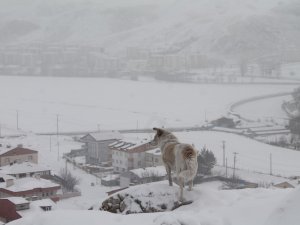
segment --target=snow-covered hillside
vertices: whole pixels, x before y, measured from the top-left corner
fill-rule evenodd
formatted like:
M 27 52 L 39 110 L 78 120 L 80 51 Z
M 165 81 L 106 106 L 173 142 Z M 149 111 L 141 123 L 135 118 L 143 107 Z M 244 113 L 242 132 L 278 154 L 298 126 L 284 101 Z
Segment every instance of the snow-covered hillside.
M 220 54 L 228 56 L 239 57 L 240 52 L 251 56 L 277 53 L 280 50 L 299 49 L 299 16 L 300 8 L 298 2 L 291 0 L 284 1 L 274 0 L 248 0 L 244 1 L 234 0 L 187 0 L 183 1 L 175 0 L 132 0 L 128 1 L 114 0 L 110 1 L 100 0 L 70 0 L 45 2 L 41 0 L 1 0 L 0 5 L 0 40 L 2 44 L 31 43 L 53 43 L 104 46 L 108 52 L 119 53 L 126 50 L 126 47 L 135 46 L 144 48 L 161 49 L 168 52 L 195 51 L 207 54 Z
M 221 183 L 214 182 L 195 186 L 195 189 L 189 193 L 189 197 L 193 198 L 194 202 L 188 206 L 183 206 L 176 210 L 171 212 L 123 215 L 118 215 L 100 211 L 76 210 L 58 210 L 51 212 L 42 214 L 38 214 L 12 222 L 11 225 L 51 225 L 55 224 L 68 225 L 80 225 L 85 224 L 96 225 L 104 223 L 107 225 L 128 225 L 133 224 L 156 225 L 213 225 L 263 225 L 272 213 L 281 203 L 292 190 L 268 189 L 261 189 L 227 190 L 219 190 Z M 166 181 L 159 184 L 149 184 L 136 187 L 133 190 L 139 189 L 154 190 L 163 186 L 169 187 Z M 295 225 L 299 223 L 294 216 L 290 221 L 289 225 Z M 177 187 L 173 187 L 173 192 L 177 192 Z M 166 196 L 166 202 L 170 196 Z M 147 201 L 151 201 L 150 197 Z

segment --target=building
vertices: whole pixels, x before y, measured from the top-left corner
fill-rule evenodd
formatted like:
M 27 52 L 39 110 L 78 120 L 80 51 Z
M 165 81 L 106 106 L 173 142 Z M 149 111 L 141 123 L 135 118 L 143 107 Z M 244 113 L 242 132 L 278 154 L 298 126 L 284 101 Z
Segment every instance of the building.
M 282 189 L 291 188 L 295 188 L 293 185 L 288 182 L 280 182 L 282 183 L 275 184 L 274 187 L 281 188 Z
M 0 167 L 12 164 L 13 163 L 30 162 L 37 164 L 38 162 L 38 151 L 32 150 L 27 148 L 23 148 L 22 145 L 18 146 L 18 147 L 11 149 L 10 146 L 2 147 L 0 149 Z
M 160 148 L 155 148 L 155 149 L 147 151 L 145 154 L 146 166 L 146 167 L 150 167 L 159 166 L 163 165 L 162 156 L 161 157 L 161 152 Z
M 87 150 L 86 163 L 91 164 L 100 165 L 103 163 L 111 162 L 112 158 L 111 152 L 109 146 L 110 144 L 115 142 L 118 140 L 122 139 L 122 135 L 117 131 L 112 131 L 110 132 L 105 132 L 91 133 L 86 135 L 80 139 L 80 141 L 85 143 L 86 145 Z
M 33 199 L 56 198 L 57 196 L 57 191 L 61 189 L 60 185 L 57 184 L 45 179 L 28 177 L 19 179 L 12 178 L 11 176 L 2 176 L 2 178 L 3 182 L 0 182 L 0 198 L 15 197 L 23 197 L 29 199 Z
M 17 212 L 17 211 L 29 209 L 29 202 L 23 198 L 19 197 L 9 197 L 11 198 L 0 199 L 0 221 L 7 223 L 14 220 L 21 218 L 23 217 Z
M 233 119 L 232 118 L 222 117 L 221 118 L 211 121 L 211 123 L 215 126 L 229 128 L 234 128 L 236 125 Z
M 135 185 L 140 184 L 147 183 L 164 180 L 165 179 L 167 174 L 164 166 L 159 166 L 155 167 L 150 167 L 134 169 L 123 173 L 120 176 L 120 186 L 123 187 L 127 187 L 131 185 Z
M 153 147 L 149 143 L 144 140 L 129 140 L 131 141 L 124 140 L 120 140 L 122 141 L 117 141 L 109 145 L 110 150 L 111 148 L 112 156 L 112 165 L 114 169 L 114 172 L 121 173 L 132 169 L 146 167 L 146 151 L 153 149 Z
M 31 215 L 36 212 L 51 211 L 55 205 L 55 204 L 52 200 L 48 199 L 39 200 L 33 201 L 31 202 L 21 197 L 7 197 L 9 198 L 4 198 L 0 199 L 0 222 L 8 223 L 8 222 L 24 217 Z
M 16 178 L 32 177 L 37 176 L 47 175 L 51 175 L 51 170 L 47 168 L 45 168 L 37 164 L 36 164 L 29 162 L 23 162 L 21 163 L 16 163 L 9 165 L 1 167 L 0 168 L 0 172 L 5 174 L 10 175 Z

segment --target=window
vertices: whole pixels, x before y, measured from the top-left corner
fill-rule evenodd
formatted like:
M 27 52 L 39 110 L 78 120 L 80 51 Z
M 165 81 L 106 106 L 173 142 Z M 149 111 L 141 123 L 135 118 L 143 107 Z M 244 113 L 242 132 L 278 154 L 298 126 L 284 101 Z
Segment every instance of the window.
M 5 162 L 8 163 L 10 163 L 10 158 L 5 158 Z
M 33 156 L 31 155 L 29 155 L 28 158 L 28 160 L 32 161 L 33 160 Z

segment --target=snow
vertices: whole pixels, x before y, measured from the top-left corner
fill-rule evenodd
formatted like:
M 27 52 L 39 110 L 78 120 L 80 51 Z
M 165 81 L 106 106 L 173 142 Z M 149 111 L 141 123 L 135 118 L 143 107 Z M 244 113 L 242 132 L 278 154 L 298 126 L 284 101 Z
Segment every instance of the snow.
M 13 175 L 13 174 L 28 173 L 37 172 L 48 171 L 52 169 L 50 168 L 46 168 L 40 165 L 35 164 L 28 162 L 25 162 L 21 163 L 14 163 L 16 164 L 0 167 L 0 172 L 3 173 Z
M 106 225 L 127 225 L 131 224 L 160 225 L 166 224 L 169 225 L 179 224 L 204 225 L 208 224 L 215 225 L 225 225 L 229 224 L 234 225 L 263 225 L 276 208 L 294 190 L 268 189 L 260 188 L 254 189 L 232 190 L 220 190 L 221 183 L 217 182 L 212 182 L 195 186 L 193 192 L 184 191 L 185 196 L 192 198 L 194 202 L 189 205 L 181 207 L 174 211 L 162 213 L 134 214 L 130 215 L 119 215 L 101 211 L 75 210 L 57 210 L 49 213 L 39 214 L 9 223 L 15 225 L 36 225 L 40 224 L 49 225 L 57 224 L 66 225 L 81 225 L 87 222 L 92 225 L 97 224 L 101 221 L 105 221 Z M 169 187 L 167 182 L 158 182 L 156 183 L 133 187 L 131 191 L 142 198 L 146 201 L 152 200 L 148 196 L 143 197 L 142 193 L 146 193 L 150 191 L 157 192 L 166 192 L 170 191 L 172 195 L 166 196 L 162 201 L 174 200 L 178 191 L 178 187 Z M 295 220 L 291 220 L 290 225 L 297 225 Z M 128 188 L 124 191 L 130 191 Z
M 141 168 L 130 170 L 130 171 L 136 175 L 141 178 L 155 176 L 165 176 L 167 174 L 164 166 L 158 166 L 156 167 L 151 167 Z
M 277 208 L 272 212 L 267 221 L 264 225 L 280 225 L 285 224 L 294 225 L 299 224 L 300 218 L 299 212 L 298 210 L 300 206 L 300 187 L 298 187 L 294 190 L 293 190 L 283 199 L 281 204 L 277 206 Z
M 43 179 L 39 178 L 25 177 L 27 178 L 23 178 L 14 180 L 14 185 L 13 185 L 9 187 L 3 187 L 7 190 L 15 192 L 31 190 L 37 188 L 43 188 L 58 187 L 59 185 L 48 180 Z
M 29 203 L 27 200 L 21 197 L 6 197 L 8 198 L 4 198 L 2 199 L 6 199 L 10 201 L 16 205 L 21 204 Z
M 59 121 L 59 131 L 92 131 L 98 129 L 98 124 L 101 130 L 133 129 L 140 128 L 151 128 L 155 126 L 176 127 L 198 126 L 204 124 L 205 119 L 210 120 L 226 115 L 230 105 L 239 100 L 255 96 L 291 91 L 297 85 L 262 85 L 258 86 L 250 85 L 207 85 L 141 81 L 137 82 L 124 80 L 93 78 L 77 78 L 23 77 L 10 77 L 0 76 L 0 95 L 6 97 L 0 99 L 0 104 L 2 135 L 17 134 L 21 132 L 56 132 L 57 113 Z M 16 110 L 18 110 L 20 131 L 16 131 Z M 249 109 L 248 111 L 259 111 L 255 106 L 255 110 Z M 10 91 L 10 87 L 14 87 L 14 92 Z M 68 92 L 65 84 L 68 84 Z
M 145 152 L 152 154 L 153 155 L 161 155 L 161 151 L 160 148 L 156 148 L 148 151 Z

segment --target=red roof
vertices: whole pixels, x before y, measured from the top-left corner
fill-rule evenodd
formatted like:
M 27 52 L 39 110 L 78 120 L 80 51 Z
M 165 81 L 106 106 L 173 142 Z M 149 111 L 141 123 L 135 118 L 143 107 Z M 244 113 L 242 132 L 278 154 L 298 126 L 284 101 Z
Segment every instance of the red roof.
M 22 155 L 31 154 L 38 153 L 38 151 L 33 150 L 25 148 L 19 147 L 17 147 L 13 149 L 6 152 L 1 155 L 0 156 L 9 156 Z

